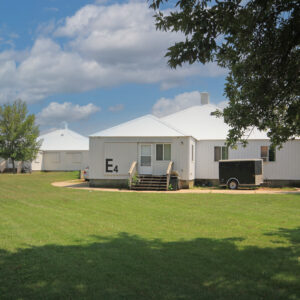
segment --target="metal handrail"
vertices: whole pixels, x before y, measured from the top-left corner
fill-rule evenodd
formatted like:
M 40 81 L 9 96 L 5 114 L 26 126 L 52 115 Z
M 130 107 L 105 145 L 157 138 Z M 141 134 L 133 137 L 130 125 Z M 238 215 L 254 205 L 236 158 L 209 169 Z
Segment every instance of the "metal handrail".
M 132 179 L 136 171 L 137 163 L 137 161 L 133 161 L 130 168 L 128 172 L 129 178 L 129 183 L 128 181 L 129 189 L 131 189 L 132 185 Z

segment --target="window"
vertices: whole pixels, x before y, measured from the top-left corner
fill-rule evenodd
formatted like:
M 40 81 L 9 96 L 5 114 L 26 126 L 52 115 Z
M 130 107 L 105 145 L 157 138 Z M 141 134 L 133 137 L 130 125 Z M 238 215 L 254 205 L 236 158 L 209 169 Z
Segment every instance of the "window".
M 152 146 L 150 145 L 141 145 L 141 166 L 151 166 L 151 152 Z
M 228 158 L 228 147 L 215 146 L 214 149 L 214 161 L 225 160 L 229 159 Z
M 166 161 L 171 160 L 171 144 L 156 144 L 156 160 L 159 161 L 165 160 Z
M 261 146 L 261 157 L 263 160 L 264 161 L 268 161 L 268 146 Z
M 171 144 L 164 144 L 164 160 L 171 160 Z
M 275 148 L 270 147 L 266 146 L 261 146 L 261 157 L 263 160 L 264 161 L 275 161 L 276 159 L 276 152 Z
M 275 148 L 269 148 L 269 161 L 275 161 L 276 159 L 276 152 Z
M 156 147 L 156 160 L 163 160 L 163 144 L 157 144 Z

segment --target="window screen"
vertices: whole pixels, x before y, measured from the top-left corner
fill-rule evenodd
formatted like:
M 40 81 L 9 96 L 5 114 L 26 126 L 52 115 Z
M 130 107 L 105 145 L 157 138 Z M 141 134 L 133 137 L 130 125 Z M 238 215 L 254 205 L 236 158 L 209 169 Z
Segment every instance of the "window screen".
M 228 158 L 228 147 L 222 147 L 222 160 L 227 160 Z
M 164 160 L 171 160 L 171 145 L 169 144 L 164 144 Z
M 214 161 L 225 160 L 229 159 L 228 158 L 228 147 L 215 146 L 214 149 Z
M 166 160 L 171 160 L 171 144 L 156 144 L 156 159 L 157 161 Z
M 156 160 L 160 161 L 163 160 L 163 144 L 157 144 L 156 147 Z
M 151 149 L 152 149 L 151 145 L 141 145 L 141 166 L 151 166 Z
M 268 146 L 261 146 L 261 158 L 264 160 L 262 161 L 267 161 L 268 159 Z
M 151 145 L 142 145 L 141 148 L 141 156 L 151 156 Z
M 151 166 L 151 156 L 141 156 L 141 166 Z
M 214 146 L 214 161 L 218 161 L 221 160 L 221 147 L 216 146 L 215 148 Z
M 269 161 L 275 161 L 276 159 L 276 150 L 273 148 L 269 148 Z

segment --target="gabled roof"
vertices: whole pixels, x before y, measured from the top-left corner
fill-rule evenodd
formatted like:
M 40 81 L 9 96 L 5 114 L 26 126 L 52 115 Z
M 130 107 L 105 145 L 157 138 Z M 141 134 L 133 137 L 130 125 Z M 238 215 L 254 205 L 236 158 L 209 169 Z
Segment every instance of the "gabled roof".
M 90 137 L 173 137 L 186 136 L 184 134 L 171 126 L 172 125 L 167 124 L 162 120 L 152 115 L 145 115 L 145 116 L 129 121 L 108 129 L 98 132 L 94 134 L 90 135 Z
M 43 140 L 42 145 L 40 150 L 47 151 L 60 151 L 64 150 L 69 151 L 76 151 L 89 150 L 89 142 L 88 138 L 81 135 L 69 129 L 65 128 L 66 129 L 59 129 L 46 134 L 39 137 L 39 140 Z
M 209 103 L 204 105 L 194 106 L 186 109 L 161 118 L 161 120 L 173 126 L 193 137 L 198 140 L 221 140 L 226 139 L 229 128 L 229 126 L 224 122 L 223 118 L 218 118 L 210 114 L 218 109 L 218 107 Z M 248 139 L 268 139 L 267 134 L 254 129 L 251 133 Z

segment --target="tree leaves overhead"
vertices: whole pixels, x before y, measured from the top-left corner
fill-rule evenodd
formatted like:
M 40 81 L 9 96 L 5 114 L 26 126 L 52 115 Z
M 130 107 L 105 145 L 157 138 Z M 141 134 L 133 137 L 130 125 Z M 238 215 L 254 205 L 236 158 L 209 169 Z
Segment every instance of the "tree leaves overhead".
M 200 0 L 181 0 L 177 2 L 160 0 L 151 1 L 151 6 L 155 11 L 156 25 L 158 30 L 182 32 L 186 36 L 185 40 L 170 46 L 166 54 L 170 67 L 175 68 L 185 63 L 207 63 L 215 60 L 218 65 L 229 70 L 225 87 L 225 94 L 229 101 L 229 106 L 223 110 L 224 121 L 232 127 L 228 135 L 228 144 L 233 145 L 243 138 L 249 127 L 256 127 L 262 130 L 267 130 L 272 143 L 276 145 L 280 145 L 289 139 L 300 135 L 300 0 L 252 0 L 246 2 L 239 0 L 216 1 Z M 159 10 L 165 4 L 174 5 L 168 15 Z

